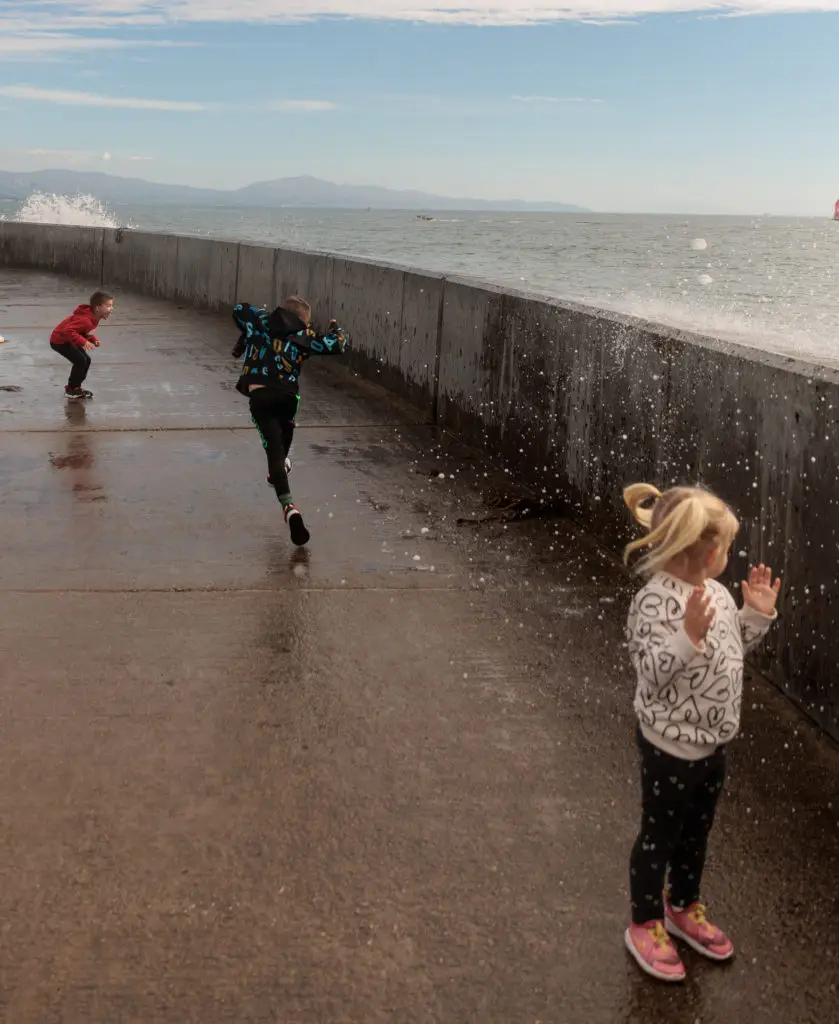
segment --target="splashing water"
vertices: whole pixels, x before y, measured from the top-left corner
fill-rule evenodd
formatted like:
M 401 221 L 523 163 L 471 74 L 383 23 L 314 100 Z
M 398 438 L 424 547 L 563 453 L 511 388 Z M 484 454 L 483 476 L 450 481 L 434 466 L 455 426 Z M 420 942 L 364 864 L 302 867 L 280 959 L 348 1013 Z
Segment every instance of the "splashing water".
M 464 275 L 592 306 L 789 355 L 804 356 L 839 368 L 836 325 L 839 320 L 839 233 L 836 223 L 819 219 L 585 214 L 528 214 L 447 212 L 432 224 L 418 223 L 415 211 L 241 208 L 176 205 L 119 204 L 117 213 L 94 198 L 34 194 L 12 219 L 33 222 L 136 228 L 140 230 L 226 238 L 265 245 L 336 252 L 358 258 L 391 261 L 435 273 Z
M 92 195 L 81 195 L 71 196 L 37 192 L 33 192 L 23 203 L 11 219 L 17 222 L 115 228 L 122 226 L 116 215 Z

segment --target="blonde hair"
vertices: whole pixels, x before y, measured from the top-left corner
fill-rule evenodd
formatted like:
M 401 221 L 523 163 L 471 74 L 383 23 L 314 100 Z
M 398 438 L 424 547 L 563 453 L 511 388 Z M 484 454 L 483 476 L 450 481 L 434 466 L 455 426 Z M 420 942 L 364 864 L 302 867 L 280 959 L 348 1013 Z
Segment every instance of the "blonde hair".
M 624 501 L 638 523 L 648 532 L 646 536 L 627 545 L 623 554 L 626 563 L 634 552 L 645 548 L 649 550 L 634 569 L 638 572 L 651 573 L 659 571 L 674 558 L 684 553 L 693 558 L 718 547 L 729 548 L 739 529 L 739 522 L 730 508 L 713 493 L 698 487 L 673 487 L 662 494 L 654 485 L 639 483 L 627 487 L 623 493 Z

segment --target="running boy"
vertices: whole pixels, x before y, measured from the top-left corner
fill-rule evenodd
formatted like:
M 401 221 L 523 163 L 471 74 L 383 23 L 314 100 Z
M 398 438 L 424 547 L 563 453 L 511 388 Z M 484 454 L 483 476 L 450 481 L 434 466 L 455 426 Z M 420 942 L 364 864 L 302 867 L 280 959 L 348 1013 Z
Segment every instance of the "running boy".
M 91 297 L 88 305 L 79 305 L 71 315 L 63 320 L 53 331 L 50 338 L 51 348 L 69 361 L 73 366 L 64 392 L 69 399 L 87 399 L 93 397 L 91 392 L 82 388 L 91 364 L 90 352 L 101 344 L 94 331 L 102 321 L 107 320 L 114 308 L 114 297 L 103 291 L 97 291 Z
M 299 376 L 304 362 L 312 355 L 338 354 L 345 351 L 347 338 L 335 321 L 330 321 L 326 335 L 318 334 L 311 326 L 311 306 L 299 296 L 291 296 L 271 314 L 248 304 L 234 305 L 233 317 L 244 338 L 244 362 L 236 390 L 249 398 L 251 415 L 260 435 L 267 457 L 270 483 L 274 488 L 295 546 L 304 546 L 310 538 L 301 514 L 292 501 L 288 479 L 287 457 L 292 441 L 299 400 Z
M 726 747 L 739 731 L 742 703 L 744 655 L 757 646 L 774 622 L 781 583 L 764 564 L 752 569 L 742 584 L 743 605 L 739 609 L 728 589 L 716 580 L 727 567 L 729 551 L 740 527 L 737 518 L 722 500 L 703 489 L 677 486 L 662 493 L 649 484 L 635 484 L 624 490 L 624 501 L 647 535 L 627 546 L 626 555 L 647 549 L 637 569 L 649 577 L 631 603 L 626 632 L 630 659 L 638 677 L 634 705 L 638 721 L 636 737 L 640 753 L 642 801 L 641 825 L 630 858 L 631 923 L 625 934 L 626 946 L 644 972 L 663 981 L 682 982 L 686 970 L 669 936 L 675 937 L 712 961 L 726 961 L 734 955 L 734 944 L 719 927 L 709 921 L 700 895 L 707 845 L 726 774 Z

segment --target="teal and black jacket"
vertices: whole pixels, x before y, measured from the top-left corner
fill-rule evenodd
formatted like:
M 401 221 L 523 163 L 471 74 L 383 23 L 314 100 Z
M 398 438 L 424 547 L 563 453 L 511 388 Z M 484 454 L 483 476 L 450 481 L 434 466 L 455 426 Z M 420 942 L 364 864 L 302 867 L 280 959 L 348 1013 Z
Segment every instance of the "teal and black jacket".
M 233 318 L 241 333 L 237 349 L 243 349 L 243 366 L 236 390 L 247 396 L 249 386 L 257 383 L 269 388 L 296 394 L 301 370 L 305 361 L 313 355 L 335 355 L 345 352 L 348 342 L 347 336 L 335 321 L 331 321 L 325 334 L 320 334 L 291 312 L 280 307 L 272 313 L 242 302 L 233 307 Z

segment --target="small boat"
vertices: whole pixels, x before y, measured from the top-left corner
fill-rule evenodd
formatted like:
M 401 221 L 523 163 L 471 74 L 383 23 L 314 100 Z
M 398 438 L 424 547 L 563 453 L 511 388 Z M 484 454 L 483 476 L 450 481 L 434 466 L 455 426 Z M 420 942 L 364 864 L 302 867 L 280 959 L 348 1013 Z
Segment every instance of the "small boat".
M 833 217 L 834 221 L 839 221 L 839 199 L 837 199 L 834 209 L 834 215 Z
M 422 214 L 418 214 L 417 219 L 425 221 L 433 221 L 434 217 L 428 215 Z M 837 203 L 837 208 L 839 208 L 839 203 Z

